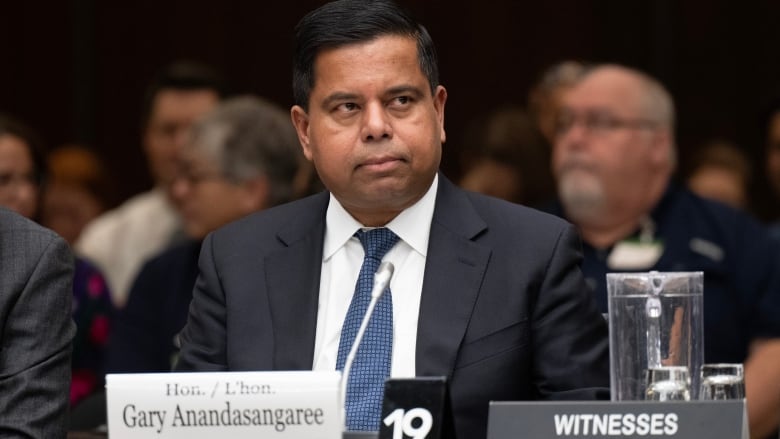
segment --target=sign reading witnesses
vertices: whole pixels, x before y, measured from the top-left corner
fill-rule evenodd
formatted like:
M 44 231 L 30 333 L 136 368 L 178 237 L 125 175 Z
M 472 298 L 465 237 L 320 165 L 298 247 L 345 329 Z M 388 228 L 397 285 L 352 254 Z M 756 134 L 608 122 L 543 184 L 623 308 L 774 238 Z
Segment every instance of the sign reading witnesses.
M 285 372 L 162 373 L 158 374 L 109 374 L 106 378 L 109 435 L 112 439 L 133 438 L 185 438 L 192 439 L 222 437 L 239 439 L 264 437 L 286 439 L 341 439 L 342 429 L 338 397 L 340 372 L 291 371 Z
M 748 439 L 744 399 L 723 401 L 683 401 L 679 402 L 631 401 L 612 402 L 604 401 L 560 402 L 491 402 L 488 421 L 488 439 L 514 439 L 525 437 L 537 439 L 580 438 L 598 439 L 631 438 L 724 439 Z

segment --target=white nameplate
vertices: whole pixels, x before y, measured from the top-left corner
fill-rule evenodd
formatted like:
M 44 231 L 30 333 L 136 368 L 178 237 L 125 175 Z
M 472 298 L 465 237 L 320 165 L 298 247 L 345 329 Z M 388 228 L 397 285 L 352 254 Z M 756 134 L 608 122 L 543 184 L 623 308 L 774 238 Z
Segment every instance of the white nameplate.
M 108 428 L 111 439 L 136 438 L 221 438 L 339 439 L 342 433 L 341 412 L 338 399 L 340 372 L 289 371 L 285 372 L 232 372 L 133 374 L 110 374 L 106 376 Z

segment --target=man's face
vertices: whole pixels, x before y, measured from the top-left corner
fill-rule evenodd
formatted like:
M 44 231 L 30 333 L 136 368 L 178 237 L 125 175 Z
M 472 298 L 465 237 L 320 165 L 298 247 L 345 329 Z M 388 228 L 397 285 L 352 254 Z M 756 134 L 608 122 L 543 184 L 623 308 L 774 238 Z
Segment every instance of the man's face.
M 181 215 L 185 230 L 190 237 L 201 240 L 210 232 L 225 224 L 262 208 L 266 194 L 264 184 L 256 181 L 240 182 L 231 181 L 222 175 L 215 160 L 191 146 L 185 146 L 180 161 L 179 169 L 171 187 L 172 198 Z
M 34 177 L 34 165 L 30 150 L 23 140 L 14 135 L 0 135 L 0 204 L 26 217 L 31 218 L 36 214 L 38 207 L 38 201 L 39 189 Z
M 103 205 L 90 191 L 79 185 L 54 181 L 47 184 L 42 201 L 41 216 L 41 221 L 46 227 L 50 228 L 64 238 L 71 244 L 75 243 L 81 232 L 89 222 L 101 214 L 106 209 Z
M 367 42 L 320 51 L 314 64 L 315 79 L 309 102 L 308 114 L 299 106 L 292 107 L 292 116 L 305 156 L 313 162 L 323 183 L 356 219 L 366 225 L 383 225 L 422 197 L 430 186 L 441 160 L 441 145 L 445 139 L 444 123 L 445 89 L 439 85 L 432 96 L 428 82 L 419 66 L 415 39 L 399 36 L 383 36 Z
M 688 187 L 695 193 L 703 197 L 720 201 L 733 207 L 739 209 L 746 207 L 748 195 L 746 184 L 739 173 L 725 167 L 716 165 L 705 165 L 699 167 L 687 180 Z
M 627 72 L 604 69 L 591 74 L 564 95 L 552 157 L 553 171 L 558 183 L 560 198 L 569 216 L 576 221 L 589 219 L 603 213 L 606 208 L 614 210 L 627 206 L 633 207 L 642 201 L 643 192 L 651 179 L 658 178 L 659 166 L 668 165 L 671 155 L 671 144 L 658 141 L 658 122 L 647 116 L 648 111 L 643 108 L 642 89 L 638 80 Z
M 193 123 L 216 105 L 219 99 L 218 95 L 214 91 L 206 89 L 187 90 L 169 89 L 163 89 L 155 96 L 144 137 L 144 148 L 156 183 L 166 185 L 171 182 L 176 172 L 178 159 L 182 146 L 187 139 L 189 130 Z
M 770 120 L 768 128 L 766 172 L 774 193 L 776 197 L 780 198 L 780 112 L 776 112 Z

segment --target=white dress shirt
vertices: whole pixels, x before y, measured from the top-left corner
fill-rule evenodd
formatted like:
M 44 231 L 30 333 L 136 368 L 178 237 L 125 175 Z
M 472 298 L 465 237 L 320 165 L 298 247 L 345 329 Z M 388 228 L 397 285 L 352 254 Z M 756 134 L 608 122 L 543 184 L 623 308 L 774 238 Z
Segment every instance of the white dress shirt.
M 417 328 L 422 287 L 430 230 L 438 184 L 437 175 L 430 188 L 419 201 L 402 212 L 385 226 L 399 236 L 399 242 L 384 256 L 383 261 L 391 261 L 395 268 L 390 285 L 393 307 L 393 346 L 391 378 L 415 377 L 415 356 Z M 313 370 L 335 370 L 342 326 L 354 293 L 355 287 L 364 256 L 363 248 L 355 233 L 364 226 L 354 219 L 331 194 L 326 220 L 315 345 Z

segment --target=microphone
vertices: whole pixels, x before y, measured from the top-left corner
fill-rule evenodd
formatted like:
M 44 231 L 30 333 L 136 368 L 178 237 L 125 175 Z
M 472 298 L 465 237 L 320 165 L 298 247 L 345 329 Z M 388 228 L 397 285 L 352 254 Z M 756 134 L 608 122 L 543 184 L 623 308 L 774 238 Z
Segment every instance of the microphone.
M 346 429 L 346 394 L 350 370 L 354 361 L 356 354 L 376 305 L 389 284 L 394 272 L 394 265 L 390 262 L 382 262 L 376 272 L 371 293 L 371 299 L 362 320 L 354 341 L 346 358 L 341 380 L 341 394 L 342 424 Z

